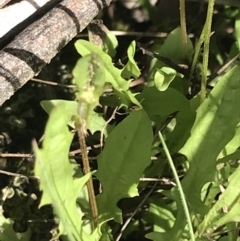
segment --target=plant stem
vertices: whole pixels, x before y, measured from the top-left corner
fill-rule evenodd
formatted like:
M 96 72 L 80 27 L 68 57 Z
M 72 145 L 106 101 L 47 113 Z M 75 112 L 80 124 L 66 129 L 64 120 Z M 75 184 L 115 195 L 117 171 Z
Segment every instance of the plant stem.
M 185 4 L 185 0 L 180 0 L 180 21 L 182 37 L 182 43 L 183 55 L 183 59 L 187 59 L 187 38 L 186 21 Z
M 160 131 L 159 132 L 159 137 L 163 146 L 163 148 L 165 152 L 167 158 L 172 171 L 175 179 L 176 180 L 176 184 L 179 191 L 180 198 L 182 202 L 183 207 L 187 221 L 189 228 L 190 236 L 192 241 L 195 241 L 195 238 L 193 229 L 190 215 L 189 211 L 185 197 L 180 180 L 179 179 L 177 172 L 172 159 L 170 153 L 162 135 Z
M 194 55 L 193 60 L 191 66 L 191 68 L 189 76 L 189 82 L 190 82 L 193 76 L 193 74 L 197 64 L 197 61 L 199 57 L 201 49 L 201 47 L 204 41 L 205 27 L 205 25 L 202 31 L 199 39 L 196 46 Z
M 85 138 L 85 129 L 83 125 L 81 124 L 77 124 L 76 126 L 81 150 L 82 156 L 82 160 L 83 164 L 84 174 L 91 172 L 90 166 L 89 163 L 88 152 L 86 143 Z M 93 228 L 95 229 L 98 225 L 98 211 L 95 196 L 92 178 L 90 178 L 87 183 L 87 187 L 89 198 L 90 205 L 92 213 L 93 221 Z
M 203 102 L 206 96 L 206 92 L 207 92 L 206 88 L 207 82 L 208 61 L 209 57 L 209 48 L 211 33 L 212 18 L 213 16 L 214 4 L 215 0 L 209 0 L 207 14 L 207 16 L 204 28 L 204 39 L 203 58 L 202 74 L 201 83 L 201 102 Z

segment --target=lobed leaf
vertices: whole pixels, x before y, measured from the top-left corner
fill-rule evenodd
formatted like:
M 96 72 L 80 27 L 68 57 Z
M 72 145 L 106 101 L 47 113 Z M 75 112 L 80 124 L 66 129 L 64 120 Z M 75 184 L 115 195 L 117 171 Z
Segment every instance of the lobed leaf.
M 116 49 L 118 45 L 118 42 L 116 37 L 111 31 L 107 31 L 106 37 L 103 43 L 102 50 L 103 48 L 103 51 L 112 57 L 114 57 L 116 53 Z
M 103 68 L 103 64 L 101 58 L 97 54 L 93 53 L 83 57 L 79 59 L 76 65 L 73 70 L 73 75 L 77 86 L 78 92 L 77 91 L 76 96 L 78 103 L 78 108 L 76 116 L 84 121 L 84 128 L 89 129 L 92 118 L 92 114 L 94 113 L 94 109 L 99 105 L 99 97 L 103 94 L 104 90 L 105 78 L 105 72 Z
M 83 40 L 79 40 L 75 42 L 75 46 L 79 54 L 83 56 L 83 57 L 92 53 L 95 53 L 99 55 L 102 59 L 103 63 L 103 68 L 105 69 L 106 75 L 106 82 L 108 82 L 112 84 L 113 88 L 119 91 L 128 90 L 129 86 L 129 82 L 125 81 L 121 76 L 121 70 L 118 69 L 114 67 L 111 57 L 105 53 L 103 51 L 101 48 L 87 41 Z
M 68 118 L 68 125 L 72 127 L 72 128 L 76 128 L 75 127 L 73 116 L 77 115 L 78 105 L 79 104 L 75 101 L 70 101 L 58 99 L 54 100 L 45 100 L 40 103 L 43 109 L 49 114 L 50 114 L 53 109 L 59 105 L 64 105 L 65 111 L 65 113 L 64 113 Z M 93 134 L 97 131 L 101 131 L 105 125 L 106 122 L 101 114 L 97 113 L 93 111 L 91 114 L 90 121 L 88 127 L 92 134 Z
M 82 231 L 82 220 L 83 214 L 79 208 L 76 205 L 77 196 L 91 175 L 92 174 L 85 175 L 84 177 L 77 179 L 73 179 L 72 174 L 72 167 L 69 161 L 68 155 L 70 146 L 74 135 L 67 128 L 68 117 L 62 113 L 66 112 L 64 105 L 58 105 L 51 113 L 46 127 L 42 150 L 38 148 L 36 144 L 33 145 L 34 151 L 36 156 L 35 173 L 40 179 L 40 187 L 43 191 L 43 193 L 40 205 L 52 204 L 55 212 L 59 216 L 60 220 L 59 233 L 68 235 L 71 241 L 75 240 L 92 240 L 91 236 Z
M 78 91 L 79 92 L 86 92 L 86 88 L 89 84 L 89 83 L 94 87 L 93 91 L 95 95 L 93 98 L 99 99 L 99 97 L 102 93 L 104 89 L 105 79 L 105 72 L 103 69 L 103 62 L 101 56 L 95 53 L 91 53 L 79 59 L 72 72 Z M 87 101 L 91 101 L 91 98 L 90 100 Z
M 112 57 L 114 57 L 116 53 L 116 49 L 118 45 L 118 41 L 115 35 L 110 31 L 108 31 L 106 37 L 105 42 L 103 44 L 103 51 L 105 52 Z
M 136 49 L 136 41 L 132 41 L 132 42 L 128 48 L 127 53 L 128 57 L 128 61 L 126 65 L 124 67 L 122 71 L 122 76 L 127 79 L 132 78 L 132 77 L 137 78 L 139 77 L 141 73 L 138 67 L 136 62 L 133 57 L 134 57 Z
M 68 125 L 72 127 L 73 128 L 75 128 L 74 123 L 74 119 L 73 121 L 72 116 L 76 115 L 77 113 L 78 103 L 75 101 L 71 101 L 58 99 L 52 100 L 45 100 L 40 102 L 40 104 L 45 111 L 49 114 L 51 113 L 53 109 L 59 105 L 60 105 L 64 106 L 65 112 L 64 114 L 68 117 Z
M 122 74 L 122 70 L 117 68 L 113 65 L 111 57 L 105 53 L 103 51 L 101 48 L 87 41 L 83 40 L 79 40 L 75 42 L 75 46 L 79 54 L 81 54 L 83 57 L 89 54 L 94 53 L 98 54 L 101 58 L 103 62 L 103 66 L 102 66 L 105 72 L 105 83 L 109 83 L 112 85 L 116 92 L 114 93 L 118 94 L 121 99 L 124 98 L 125 100 L 124 104 L 127 106 L 132 102 L 140 107 L 141 107 L 141 105 L 137 100 L 134 94 L 133 95 L 129 89 L 130 81 L 126 81 L 121 75 Z

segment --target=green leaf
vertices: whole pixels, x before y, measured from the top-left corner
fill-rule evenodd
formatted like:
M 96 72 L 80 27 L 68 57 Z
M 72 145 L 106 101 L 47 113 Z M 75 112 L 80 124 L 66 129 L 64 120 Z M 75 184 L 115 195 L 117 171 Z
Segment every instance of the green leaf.
M 75 122 L 72 117 L 76 115 L 77 115 L 78 104 L 77 101 L 70 101 L 58 99 L 54 100 L 45 100 L 40 102 L 41 105 L 44 110 L 49 114 L 50 114 L 53 109 L 59 105 L 63 105 L 65 109 L 65 115 L 68 116 L 68 125 L 72 127 L 72 128 L 76 128 L 75 127 L 74 121 Z M 91 114 L 89 126 L 88 127 L 92 134 L 93 134 L 97 131 L 101 131 L 105 125 L 106 122 L 102 115 L 93 111 Z
M 236 19 L 235 22 L 235 32 L 234 30 L 236 41 L 237 39 L 237 46 L 239 51 L 240 47 L 240 14 L 239 12 L 235 18 Z
M 173 69 L 169 67 L 162 67 L 161 69 L 157 69 L 157 72 L 155 73 L 154 78 L 155 85 L 159 91 L 165 91 L 169 86 L 176 76 L 177 72 Z
M 72 127 L 73 128 L 75 128 L 74 122 L 71 117 L 77 114 L 78 103 L 75 101 L 70 101 L 58 99 L 54 99 L 56 100 L 45 100 L 40 102 L 40 104 L 45 111 L 49 114 L 50 114 L 53 109 L 59 105 L 60 105 L 64 106 L 65 112 L 64 114 L 68 117 L 68 125 Z
M 141 103 L 146 112 L 150 115 L 148 116 L 160 115 L 163 117 L 167 116 L 172 113 L 178 111 L 182 110 L 186 108 L 186 106 L 190 106 L 189 101 L 180 93 L 177 90 L 170 88 L 163 92 L 161 92 L 155 87 L 145 87 L 142 93 L 137 96 L 138 99 Z
M 93 112 L 91 117 L 90 120 L 91 120 L 89 125 L 89 129 L 93 135 L 96 131 L 102 131 L 102 130 L 104 127 L 106 123 L 105 118 L 104 120 L 103 115 L 95 112 Z
M 100 47 L 106 53 L 112 57 L 114 57 L 116 53 L 116 47 L 118 46 L 118 42 L 116 36 L 104 25 L 102 20 L 98 19 L 91 21 L 89 25 L 88 26 L 88 33 L 89 41 Z
M 176 125 L 173 131 L 169 133 L 166 134 L 167 138 L 167 142 L 169 150 L 173 153 L 177 153 L 183 146 L 188 139 L 191 134 L 191 129 L 194 123 L 196 117 L 196 113 L 190 108 L 189 103 L 182 109 L 179 112 L 176 116 Z
M 97 196 L 97 199 L 101 223 L 114 218 L 117 222 L 122 222 L 121 211 L 117 206 L 117 202 L 121 199 L 138 195 L 137 187 L 138 185 L 139 179 L 142 175 L 145 168 L 150 164 L 151 160 L 152 130 L 150 121 L 146 113 L 142 111 L 134 111 L 115 128 L 110 134 L 106 140 L 106 143 L 103 151 L 98 158 L 98 170 L 96 174 L 101 183 L 103 188 L 103 192 Z
M 182 35 L 181 28 L 179 27 L 170 32 L 170 33 L 167 37 L 163 45 L 162 45 L 159 50 L 158 46 L 155 47 L 155 51 L 164 56 L 167 57 L 178 64 L 181 64 L 183 55 L 182 48 Z M 191 39 L 189 37 L 187 40 L 187 50 L 188 60 L 191 60 L 193 55 L 194 51 Z
M 190 207 L 194 213 L 202 214 L 202 216 L 208 212 L 208 208 L 203 203 L 200 198 L 202 189 L 205 184 L 213 181 L 216 170 L 216 161 L 218 156 L 221 151 L 234 136 L 236 127 L 240 120 L 240 108 L 235 104 L 240 102 L 240 83 L 239 79 L 240 73 L 240 66 L 235 66 L 224 75 L 211 92 L 208 97 L 200 106 L 197 111 L 197 118 L 191 131 L 191 135 L 185 145 L 180 151 L 184 155 L 186 156 L 190 164 L 190 167 L 186 175 L 182 181 L 182 186 Z M 176 221 L 173 227 L 170 231 L 163 234 L 157 233 L 155 232 L 148 234 L 148 238 L 152 238 L 155 240 L 168 240 L 177 241 L 181 239 L 183 231 L 186 225 L 186 221 L 184 212 L 182 208 L 182 204 L 175 187 L 171 192 L 178 206 L 178 212 Z
M 114 90 L 114 93 L 118 96 L 119 108 L 122 107 L 129 107 L 131 104 L 132 103 L 141 108 L 142 108 L 140 103 L 136 97 L 135 96 L 139 94 L 134 94 L 129 90 L 120 92 L 116 90 Z
M 79 59 L 72 72 L 77 88 L 80 93 L 82 92 L 86 93 L 86 85 L 88 85 L 90 81 L 91 82 L 91 86 L 93 86 L 93 95 L 95 95 L 91 98 L 96 98 L 98 103 L 99 96 L 103 93 L 104 89 L 105 79 L 105 72 L 103 68 L 103 62 L 100 55 L 99 55 L 95 53 L 91 53 Z M 85 101 L 94 101 L 91 99 Z
M 239 182 L 240 178 L 240 167 L 238 167 L 234 173 L 229 177 L 229 183 L 226 189 L 220 196 L 218 200 L 205 217 L 203 221 L 200 225 L 198 229 L 199 236 L 200 235 L 204 235 L 202 234 L 206 233 L 210 235 L 217 229 L 225 224 L 232 222 L 240 222 L 240 202 L 239 204 L 240 198 Z
M 122 70 L 118 69 L 113 65 L 111 57 L 105 53 L 103 51 L 101 48 L 87 41 L 83 40 L 79 40 L 75 42 L 75 46 L 79 54 L 81 54 L 83 57 L 89 54 L 94 53 L 98 54 L 101 58 L 103 62 L 103 68 L 105 72 L 105 83 L 110 83 L 116 91 L 116 93 L 121 93 L 120 95 L 121 99 L 123 95 L 125 95 L 125 99 L 131 100 L 134 104 L 136 104 L 140 107 L 141 107 L 140 103 L 136 100 L 134 93 L 133 95 L 129 89 L 130 81 L 126 81 L 126 80 L 122 78 L 121 73 L 122 75 Z
M 154 117 L 157 116 L 163 117 L 161 123 L 164 121 L 166 117 L 175 112 L 179 112 L 176 116 L 176 125 L 173 131 L 167 134 L 167 143 L 170 150 L 174 152 L 178 151 L 181 148 L 188 138 L 190 134 L 190 130 L 194 122 L 195 118 L 195 112 L 191 108 L 190 103 L 181 93 L 174 89 L 169 88 L 163 92 L 158 91 L 156 87 L 145 87 L 142 93 L 137 96 L 138 99 L 141 103 L 144 109 L 150 116 L 151 120 L 155 121 Z
M 122 76 L 127 79 L 134 77 L 134 78 L 138 78 L 141 72 L 140 71 L 134 59 L 134 57 L 136 49 L 136 41 L 132 41 L 132 42 L 128 48 L 127 52 L 128 58 L 129 59 L 127 63 L 124 67 L 122 71 Z
M 21 233 L 17 233 L 13 228 L 13 222 L 11 222 L 11 219 L 7 218 L 4 217 L 2 213 L 1 212 L 0 219 L 0 226 L 1 230 L 0 235 L 0 240 L 3 241 L 27 241 L 31 239 L 31 234 L 30 230 L 25 231 L 27 232 Z
M 103 44 L 103 51 L 105 52 L 112 57 L 114 57 L 116 53 L 116 49 L 118 45 L 118 41 L 115 35 L 110 31 L 108 31 L 106 37 L 106 38 Z
M 105 69 L 106 75 L 106 82 L 108 82 L 112 84 L 113 88 L 119 91 L 126 90 L 129 88 L 129 82 L 128 82 L 121 77 L 121 73 L 122 71 L 114 67 L 111 57 L 105 53 L 103 51 L 101 48 L 87 41 L 83 40 L 79 40 L 75 42 L 75 46 L 79 54 L 81 54 L 83 57 L 92 53 L 96 53 L 97 54 L 102 58 L 103 62 L 103 68 Z
M 239 148 L 240 144 L 240 126 L 238 123 L 238 126 L 236 128 L 235 135 L 231 141 L 226 145 L 220 154 L 219 157 L 223 157 L 224 156 L 229 155 L 234 152 Z
M 206 183 L 214 180 L 215 169 L 217 156 L 218 156 L 220 152 L 235 135 L 236 127 L 240 120 L 240 110 L 236 104 L 240 99 L 240 85 L 239 80 L 240 70 L 240 66 L 235 66 L 222 77 L 208 97 L 201 106 L 197 109 L 197 117 L 191 132 L 191 136 L 184 147 L 182 148 L 181 153 L 185 155 L 190 163 L 190 168 L 186 176 L 183 181 L 183 184 L 185 188 L 186 195 L 189 195 L 188 200 L 191 204 L 194 210 L 200 213 L 204 213 L 206 209 L 200 200 L 200 193 L 203 186 Z
M 171 204 L 167 204 L 167 200 L 165 197 L 165 200 L 163 199 L 160 200 L 156 198 L 155 199 L 151 198 L 150 199 L 149 206 L 149 210 L 147 214 L 147 221 L 151 223 L 153 226 L 153 230 L 157 232 L 165 232 L 170 229 L 173 225 L 175 220 L 175 211 L 176 207 Z
M 220 159 L 219 158 L 217 163 L 225 163 L 231 160 L 235 160 L 240 159 L 240 150 L 237 150 L 237 151 L 226 156 Z
M 103 64 L 101 58 L 97 54 L 93 53 L 83 57 L 79 59 L 73 71 L 73 75 L 77 86 L 78 92 L 76 96 L 78 103 L 78 109 L 77 116 L 81 118 L 82 124 L 84 123 L 84 128 L 89 129 L 89 126 L 92 119 L 92 114 L 94 113 L 94 109 L 99 105 L 99 97 L 103 94 L 104 90 L 105 78 L 105 72 L 103 68 Z
M 218 195 L 220 190 L 219 189 L 219 183 L 217 182 L 210 182 L 208 183 L 207 183 L 203 186 L 201 194 L 201 199 L 202 199 L 204 204 L 207 206 L 212 206 L 213 203 L 215 203 L 216 196 Z
M 166 39 L 163 45 L 161 46 L 155 46 L 154 51 L 155 51 L 161 55 L 168 58 L 176 64 L 183 64 L 183 60 L 182 58 L 183 54 L 182 49 L 182 39 L 180 26 L 171 32 Z M 159 69 L 160 69 L 164 66 L 166 66 L 165 64 L 155 58 L 153 58 L 150 65 L 149 72 L 149 79 L 154 79 L 155 72 Z M 194 50 L 192 44 L 191 39 L 187 38 L 187 52 L 189 63 L 192 59 L 192 57 Z
M 91 237 L 81 230 L 82 224 L 82 220 L 83 214 L 80 209 L 76 205 L 76 201 L 78 194 L 92 174 L 85 175 L 84 177 L 77 179 L 73 179 L 72 174 L 73 170 L 68 157 L 69 149 L 74 135 L 68 130 L 67 122 L 68 124 L 68 116 L 63 114 L 66 112 L 64 105 L 58 105 L 51 113 L 46 127 L 43 145 L 43 149 L 39 150 L 36 144 L 32 145 L 36 156 L 35 173 L 40 179 L 40 186 L 43 191 L 43 193 L 40 205 L 52 204 L 55 212 L 60 217 L 60 225 L 59 229 L 60 234 L 67 234 L 71 241 L 76 239 L 79 240 L 91 240 Z

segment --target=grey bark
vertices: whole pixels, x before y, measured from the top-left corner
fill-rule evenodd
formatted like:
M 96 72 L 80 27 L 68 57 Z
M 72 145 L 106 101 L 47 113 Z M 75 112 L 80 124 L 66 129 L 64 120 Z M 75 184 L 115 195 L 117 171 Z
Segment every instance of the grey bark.
M 1 38 L 7 34 L 10 30 L 33 14 L 42 7 L 51 1 L 51 2 L 55 2 L 55 0 L 0 0 L 0 21 L 1 25 L 0 30 L 0 38 Z M 1 7 L 3 3 L 7 3 L 10 5 L 7 5 L 2 8 Z M 45 13 L 47 12 L 46 10 Z
M 1 105 L 29 80 L 40 72 L 45 65 L 50 62 L 53 57 L 71 40 L 88 25 L 93 18 L 105 7 L 109 5 L 112 0 L 64 0 L 57 5 L 45 15 L 22 31 L 14 40 L 0 51 L 0 105 Z

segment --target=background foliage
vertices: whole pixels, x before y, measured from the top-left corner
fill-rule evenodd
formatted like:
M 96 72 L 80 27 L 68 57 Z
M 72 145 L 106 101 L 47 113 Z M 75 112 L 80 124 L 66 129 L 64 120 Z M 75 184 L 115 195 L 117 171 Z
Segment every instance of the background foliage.
M 186 23 L 188 35 L 186 45 L 182 42 L 184 31 L 180 28 L 179 1 L 120 1 L 115 2 L 99 16 L 110 30 L 124 31 L 125 35 L 115 37 L 111 34 L 102 47 L 97 46 L 80 36 L 61 51 L 36 79 L 31 81 L 2 106 L 0 111 L 1 185 L 1 207 L 2 207 L 0 240 L 128 240 L 227 240 L 232 241 L 239 240 L 239 228 L 240 214 L 238 181 L 240 177 L 239 163 L 240 81 L 240 69 L 238 61 L 239 45 L 239 9 L 232 6 L 230 2 L 216 1 L 211 21 L 207 4 L 203 2 L 186 1 Z M 79 123 L 87 128 L 85 136 L 92 173 L 84 174 L 81 151 L 75 129 Z M 98 210 L 98 227 L 92 227 L 93 219 L 86 184 L 92 177 Z M 184 196 L 180 195 L 177 179 L 170 167 L 172 161 L 180 181 Z M 147 46 L 145 52 L 152 55 L 157 52 L 160 56 L 143 55 L 137 42 Z M 211 24 L 211 32 L 207 33 L 207 24 Z M 187 213 L 183 204 L 184 200 L 187 205 Z M 237 56 L 229 65 L 225 64 Z M 164 140 L 159 140 L 159 134 L 163 136 Z M 227 69 L 219 71 L 222 66 Z

